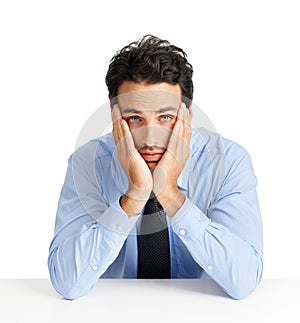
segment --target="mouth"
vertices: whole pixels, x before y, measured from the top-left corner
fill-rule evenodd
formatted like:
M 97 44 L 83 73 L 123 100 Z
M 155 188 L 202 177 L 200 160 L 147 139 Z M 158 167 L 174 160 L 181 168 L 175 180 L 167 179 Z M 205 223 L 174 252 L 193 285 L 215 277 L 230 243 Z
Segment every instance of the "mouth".
M 162 154 L 148 154 L 142 153 L 141 155 L 145 161 L 150 162 L 155 162 L 159 161 L 162 156 Z
M 164 152 L 153 152 L 147 151 L 145 152 L 140 152 L 141 155 L 143 159 L 147 162 L 158 162 L 161 158 Z

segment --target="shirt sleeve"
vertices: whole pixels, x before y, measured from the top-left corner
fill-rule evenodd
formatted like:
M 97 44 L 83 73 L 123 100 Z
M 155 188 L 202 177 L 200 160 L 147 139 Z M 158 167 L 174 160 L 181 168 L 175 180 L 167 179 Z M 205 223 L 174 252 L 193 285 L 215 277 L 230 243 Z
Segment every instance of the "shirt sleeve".
M 94 180 L 90 178 L 90 174 L 82 169 L 75 167 L 71 156 L 64 184 L 60 196 L 56 218 L 55 234 L 50 247 L 48 261 L 48 265 L 51 281 L 57 292 L 67 299 L 74 299 L 80 297 L 89 293 L 94 286 L 97 280 L 113 262 L 117 257 L 127 237 L 137 220 L 138 216 L 129 218 L 120 206 L 118 197 L 110 206 L 105 201 Z M 80 187 L 75 184 L 79 183 Z
M 261 280 L 263 267 L 262 224 L 256 190 L 256 180 L 249 155 L 245 153 L 228 166 L 228 171 L 221 192 L 216 200 L 210 206 L 205 215 L 194 202 L 187 198 L 181 208 L 171 220 L 172 226 L 174 231 L 185 245 L 194 259 L 204 271 L 222 287 L 227 294 L 236 299 L 240 299 L 246 297 L 254 290 Z

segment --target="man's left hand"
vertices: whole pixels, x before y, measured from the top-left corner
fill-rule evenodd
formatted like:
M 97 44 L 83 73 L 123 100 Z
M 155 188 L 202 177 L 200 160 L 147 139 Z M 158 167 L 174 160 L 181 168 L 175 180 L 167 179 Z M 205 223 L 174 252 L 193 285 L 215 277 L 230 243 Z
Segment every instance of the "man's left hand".
M 172 130 L 167 149 L 159 162 L 153 172 L 153 190 L 159 201 L 162 206 L 170 216 L 173 216 L 184 203 L 185 197 L 179 190 L 177 184 L 177 180 L 183 169 L 190 154 L 190 142 L 192 133 L 191 122 L 191 114 L 183 102 L 178 111 L 176 122 Z

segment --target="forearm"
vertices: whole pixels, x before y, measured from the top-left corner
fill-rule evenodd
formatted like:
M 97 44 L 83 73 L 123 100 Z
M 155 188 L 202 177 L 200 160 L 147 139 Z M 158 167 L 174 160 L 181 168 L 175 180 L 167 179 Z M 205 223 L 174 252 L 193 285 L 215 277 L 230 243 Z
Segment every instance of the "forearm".
M 184 203 L 186 197 L 183 193 L 179 191 L 177 186 L 169 186 L 171 187 L 167 187 L 158 194 L 157 197 L 160 203 L 169 216 L 172 217 L 177 213 Z
M 103 212 L 97 221 L 87 214 L 79 217 L 57 232 L 50 247 L 48 263 L 49 270 L 52 283 L 55 289 L 67 299 L 72 299 L 77 298 L 86 294 L 91 290 L 97 280 L 107 269 L 117 257 L 126 239 L 137 221 L 137 217 L 133 217 L 129 218 L 122 210 L 117 200 Z
M 123 210 L 128 216 L 129 217 L 136 216 L 140 214 L 142 210 L 146 203 L 147 199 L 146 200 L 133 198 L 125 194 L 120 199 L 120 205 Z
M 51 281 L 55 289 L 63 296 L 68 299 L 74 299 L 80 297 L 89 293 L 98 279 L 106 270 L 109 266 L 117 257 L 126 239 L 126 235 L 115 232 L 111 232 L 105 228 L 101 228 L 97 223 L 89 224 L 89 228 L 72 237 L 70 237 L 54 248 L 50 251 L 48 263 Z
M 187 202 L 183 207 L 186 210 L 179 210 L 185 213 L 181 218 L 174 217 L 172 226 L 174 231 L 185 245 L 194 259 L 202 269 L 223 288 L 227 294 L 236 299 L 244 298 L 250 294 L 260 282 L 263 268 L 263 262 L 261 252 L 248 242 L 230 231 L 220 223 L 216 223 L 207 217 L 194 205 L 190 201 L 190 206 Z

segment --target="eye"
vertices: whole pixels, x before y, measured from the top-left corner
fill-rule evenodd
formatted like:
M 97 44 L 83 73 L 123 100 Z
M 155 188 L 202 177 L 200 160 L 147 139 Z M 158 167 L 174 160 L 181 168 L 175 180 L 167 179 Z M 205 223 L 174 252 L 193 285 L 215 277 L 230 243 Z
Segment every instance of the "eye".
M 160 117 L 161 121 L 166 122 L 167 121 L 171 121 L 173 118 L 173 116 L 168 115 L 164 115 Z
M 127 118 L 127 122 L 134 123 L 138 122 L 139 120 L 140 122 L 140 117 L 136 116 L 132 116 Z

